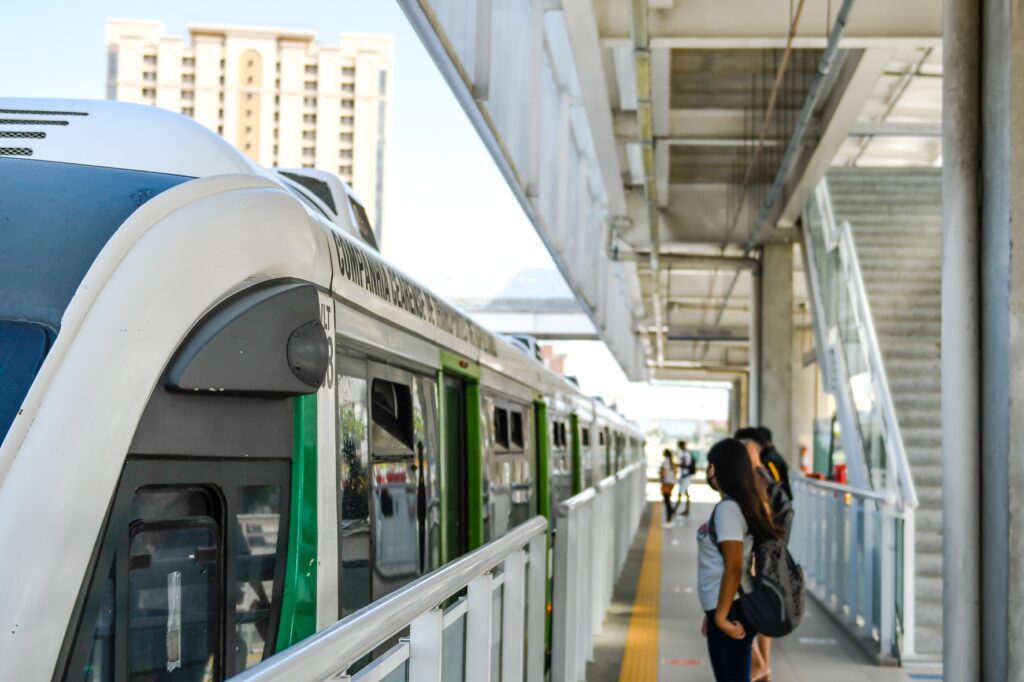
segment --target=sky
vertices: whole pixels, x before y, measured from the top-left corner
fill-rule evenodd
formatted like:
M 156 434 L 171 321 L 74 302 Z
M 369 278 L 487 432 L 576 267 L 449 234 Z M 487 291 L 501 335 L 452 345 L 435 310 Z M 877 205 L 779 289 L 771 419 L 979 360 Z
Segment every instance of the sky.
M 54 0 L 48 3 L 9 2 L 4 11 L 6 30 L 0 45 L 0 92 L 8 96 L 87 98 L 104 98 L 106 68 L 105 23 L 107 18 L 161 19 L 170 35 L 186 36 L 188 22 L 243 23 L 315 30 L 320 44 L 339 44 L 341 33 L 375 33 L 395 36 L 394 92 L 382 251 L 386 258 L 446 297 L 472 297 L 475 292 L 501 290 L 503 278 L 510 279 L 521 268 L 555 268 L 552 260 L 466 116 L 395 0 L 293 0 L 287 3 L 179 0 L 162 2 L 115 0 L 78 1 Z M 626 415 L 639 420 L 654 415 L 679 418 L 706 412 L 709 418 L 725 418 L 728 402 L 720 389 L 710 391 L 697 387 L 630 385 L 604 345 L 596 341 L 559 344 L 560 352 L 570 352 L 569 373 L 578 375 L 584 391 L 618 402 Z M 478 282 L 465 273 L 487 272 L 490 280 Z

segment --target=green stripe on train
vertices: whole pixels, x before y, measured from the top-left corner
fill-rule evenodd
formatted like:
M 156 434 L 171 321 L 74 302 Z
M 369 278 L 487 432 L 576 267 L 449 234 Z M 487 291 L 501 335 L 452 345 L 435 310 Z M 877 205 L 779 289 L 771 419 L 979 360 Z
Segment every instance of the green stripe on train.
M 294 398 L 294 443 L 288 548 L 285 579 L 281 605 L 281 617 L 276 649 L 280 651 L 315 633 L 316 629 L 317 555 L 318 532 L 317 515 L 317 400 L 315 394 Z

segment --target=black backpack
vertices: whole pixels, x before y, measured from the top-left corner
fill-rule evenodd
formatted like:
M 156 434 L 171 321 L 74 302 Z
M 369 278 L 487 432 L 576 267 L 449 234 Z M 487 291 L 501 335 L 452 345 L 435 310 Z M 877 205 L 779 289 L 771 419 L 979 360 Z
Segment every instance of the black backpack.
M 755 544 L 753 554 L 755 573 L 752 579 L 752 590 L 746 593 L 740 590 L 739 604 L 744 616 L 757 632 L 771 638 L 782 637 L 792 632 L 800 623 L 804 614 L 806 590 L 804 577 L 801 567 L 795 562 L 783 540 L 765 540 Z M 721 553 L 715 525 L 716 504 L 709 525 L 709 536 Z
M 782 542 L 788 544 L 794 513 L 792 503 L 781 482 L 775 480 L 767 469 L 760 468 L 755 471 L 768 482 L 767 495 L 769 504 L 775 524 L 783 530 Z

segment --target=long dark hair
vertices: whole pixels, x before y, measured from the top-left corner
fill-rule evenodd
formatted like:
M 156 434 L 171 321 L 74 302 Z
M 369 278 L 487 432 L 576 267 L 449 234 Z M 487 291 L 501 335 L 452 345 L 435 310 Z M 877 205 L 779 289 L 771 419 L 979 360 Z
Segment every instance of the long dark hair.
M 708 451 L 708 464 L 714 466 L 716 485 L 719 491 L 727 495 L 739 505 L 749 528 L 756 542 L 771 539 L 780 539 L 784 533 L 774 522 L 766 499 L 756 479 L 746 448 L 740 441 L 729 438 L 718 442 Z

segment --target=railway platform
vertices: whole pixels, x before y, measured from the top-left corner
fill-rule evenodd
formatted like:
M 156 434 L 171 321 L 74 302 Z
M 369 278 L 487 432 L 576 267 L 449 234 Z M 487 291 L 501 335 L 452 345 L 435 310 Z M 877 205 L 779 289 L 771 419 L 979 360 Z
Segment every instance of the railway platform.
M 707 520 L 717 496 L 705 485 L 696 485 L 691 489 L 696 500 L 689 516 L 681 517 L 672 525 L 664 528 L 660 504 L 652 500 L 648 505 L 618 580 L 602 633 L 595 636 L 593 658 L 587 665 L 587 682 L 618 682 L 648 680 L 652 682 L 714 682 L 705 640 L 700 633 L 702 617 L 696 594 L 697 545 L 694 539 L 699 526 Z M 942 679 L 941 670 L 933 666 L 879 666 L 815 599 L 809 599 L 804 621 L 794 633 L 773 643 L 772 679 L 787 682 L 905 682 Z

